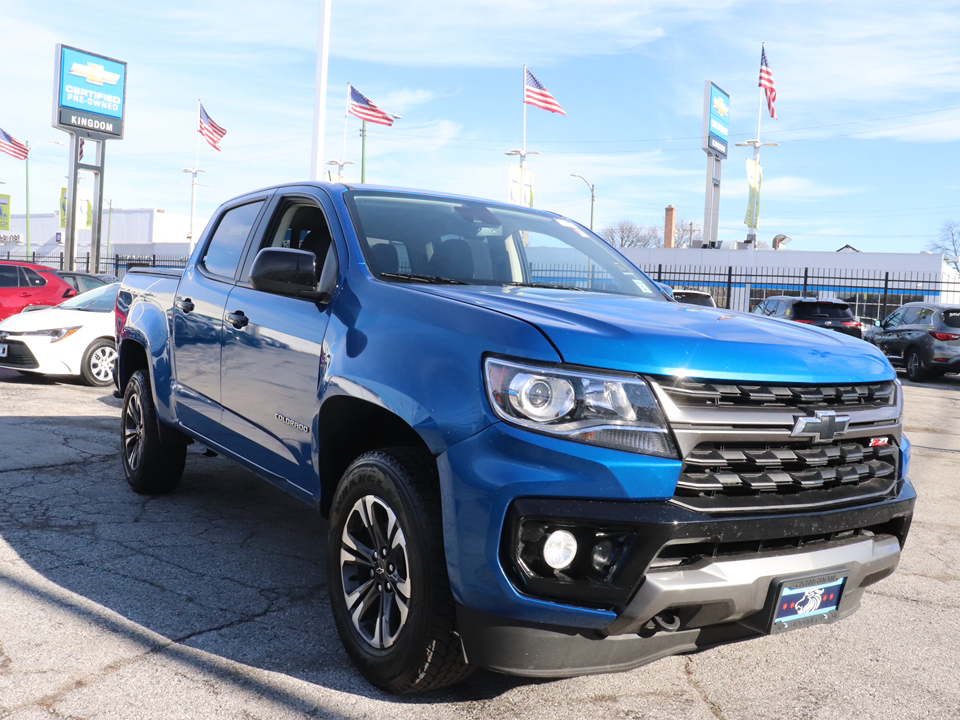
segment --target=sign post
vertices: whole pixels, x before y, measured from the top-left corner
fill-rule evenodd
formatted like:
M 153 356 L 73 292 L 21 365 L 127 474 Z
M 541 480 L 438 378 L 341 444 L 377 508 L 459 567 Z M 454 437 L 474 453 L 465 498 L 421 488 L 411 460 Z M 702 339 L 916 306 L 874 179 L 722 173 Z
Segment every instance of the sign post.
M 77 187 L 79 170 L 87 170 L 94 174 L 91 238 L 94 272 L 99 272 L 101 224 L 104 172 L 105 144 L 107 139 L 122 139 L 124 130 L 127 66 L 124 62 L 57 43 L 55 54 L 55 79 L 52 126 L 70 134 L 69 166 L 66 204 L 65 245 L 64 249 L 66 269 L 75 270 Z
M 722 173 L 721 162 L 727 158 L 730 110 L 730 96 L 710 81 L 705 81 L 704 103 L 703 148 L 707 155 L 707 164 L 703 245 L 707 247 L 714 247 L 718 245 L 718 229 L 721 177 Z

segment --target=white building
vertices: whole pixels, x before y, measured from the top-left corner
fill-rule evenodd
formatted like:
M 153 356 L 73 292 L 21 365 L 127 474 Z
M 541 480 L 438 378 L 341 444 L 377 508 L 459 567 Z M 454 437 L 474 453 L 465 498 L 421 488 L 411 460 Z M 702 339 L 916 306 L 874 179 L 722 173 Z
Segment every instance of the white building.
M 106 259 L 117 255 L 158 256 L 168 257 L 190 255 L 191 245 L 188 237 L 190 224 L 189 216 L 167 214 L 162 209 L 145 208 L 141 209 L 104 209 L 100 228 L 101 240 L 101 258 Z M 49 261 L 63 254 L 65 230 L 61 227 L 60 213 L 30 213 L 30 252 L 39 261 Z M 26 250 L 26 215 L 14 213 L 11 217 L 11 233 L 0 237 L 0 257 L 22 255 Z M 79 265 L 83 265 L 83 260 L 91 251 L 91 229 L 82 227 L 77 230 L 76 256 Z M 202 232 L 205 220 L 194 219 L 194 232 L 197 238 Z

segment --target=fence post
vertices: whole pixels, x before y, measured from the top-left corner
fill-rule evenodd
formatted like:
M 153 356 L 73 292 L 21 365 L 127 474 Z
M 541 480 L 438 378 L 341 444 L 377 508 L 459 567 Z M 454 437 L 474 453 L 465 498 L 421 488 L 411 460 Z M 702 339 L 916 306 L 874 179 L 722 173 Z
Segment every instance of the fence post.
M 662 264 L 659 264 L 658 267 L 657 276 L 657 280 L 658 282 L 662 282 Z
M 802 292 L 801 297 L 805 297 L 807 293 L 808 279 L 809 268 L 805 266 L 804 273 L 803 288 Z
M 728 266 L 727 277 L 726 307 L 727 310 L 731 309 L 732 295 L 732 276 L 733 272 L 732 270 L 732 266 Z
M 879 319 L 882 321 L 887 315 L 888 300 L 889 278 L 889 271 L 885 272 L 884 285 L 883 297 L 882 306 L 882 311 Z

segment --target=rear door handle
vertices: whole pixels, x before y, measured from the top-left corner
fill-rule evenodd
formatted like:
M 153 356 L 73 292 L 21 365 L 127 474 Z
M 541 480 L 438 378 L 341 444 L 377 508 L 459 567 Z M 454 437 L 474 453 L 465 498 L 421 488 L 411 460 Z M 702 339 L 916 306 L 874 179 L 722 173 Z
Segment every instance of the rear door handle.
M 234 312 L 231 312 L 226 315 L 226 320 L 236 329 L 241 329 L 249 323 L 249 320 L 245 314 L 241 311 Z
M 188 298 L 184 298 L 182 299 L 178 299 L 176 303 L 177 308 L 181 310 L 185 314 L 192 312 L 195 308 L 194 303 Z

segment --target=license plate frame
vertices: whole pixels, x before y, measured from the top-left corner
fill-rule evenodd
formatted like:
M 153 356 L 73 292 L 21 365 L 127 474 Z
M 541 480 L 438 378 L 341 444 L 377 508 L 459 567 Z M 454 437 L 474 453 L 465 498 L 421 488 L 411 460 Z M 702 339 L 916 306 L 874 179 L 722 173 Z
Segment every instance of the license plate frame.
M 811 576 L 788 578 L 775 583 L 774 603 L 769 628 L 770 635 L 832 622 L 839 618 L 839 607 L 848 578 L 847 571 L 837 571 Z

